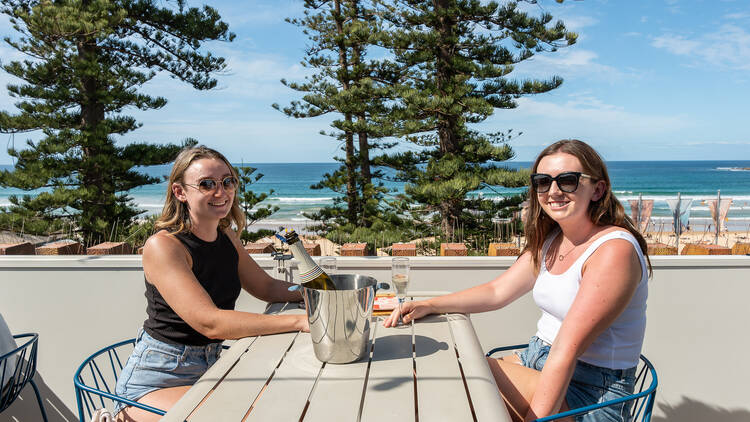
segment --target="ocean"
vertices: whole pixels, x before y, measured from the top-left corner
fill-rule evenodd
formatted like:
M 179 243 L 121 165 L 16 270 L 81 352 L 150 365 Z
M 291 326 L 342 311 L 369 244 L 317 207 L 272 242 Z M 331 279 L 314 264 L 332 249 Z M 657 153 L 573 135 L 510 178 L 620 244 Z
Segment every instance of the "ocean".
M 750 161 L 612 161 L 607 163 L 615 194 L 630 214 L 629 199 L 653 199 L 652 230 L 671 231 L 671 212 L 665 199 L 676 198 L 679 192 L 681 197 L 694 199 L 690 210 L 690 224 L 694 230 L 703 230 L 711 223 L 710 212 L 705 200 L 715 199 L 719 190 L 722 198 L 733 198 L 728 215 L 727 228 L 734 231 L 750 231 Z M 314 190 L 309 187 L 319 181 L 323 174 L 334 171 L 339 163 L 250 163 L 264 177 L 250 187 L 254 192 L 275 192 L 264 202 L 279 206 L 280 210 L 263 223 L 268 225 L 303 224 L 308 220 L 302 215 L 333 203 L 336 193 L 329 190 Z M 146 216 L 161 212 L 167 183 L 163 182 L 158 184 L 140 187 L 131 191 L 130 195 Z M 492 187 L 471 194 L 481 194 L 486 198 L 496 198 L 521 192 L 526 188 L 504 188 Z M 32 193 L 10 188 L 0 188 L 0 207 L 9 205 L 8 195 Z M 169 175 L 170 165 L 141 168 L 145 173 L 160 177 Z M 532 162 L 514 161 L 504 164 L 513 168 L 529 168 Z M 402 183 L 384 182 L 387 187 L 395 191 L 403 191 Z M 0 168 L 11 170 L 12 166 L 5 165 Z

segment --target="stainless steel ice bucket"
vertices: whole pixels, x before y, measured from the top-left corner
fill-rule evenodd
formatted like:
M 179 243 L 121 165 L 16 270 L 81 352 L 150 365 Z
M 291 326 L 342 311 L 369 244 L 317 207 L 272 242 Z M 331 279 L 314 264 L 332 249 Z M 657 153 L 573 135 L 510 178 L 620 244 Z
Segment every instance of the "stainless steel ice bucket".
M 339 274 L 330 276 L 337 290 L 320 290 L 308 288 L 302 283 L 303 293 L 315 355 L 320 361 L 336 364 L 354 362 L 365 356 L 369 337 L 372 311 L 376 291 L 379 287 L 387 289 L 388 285 L 383 283 L 379 286 L 376 278 L 355 274 Z

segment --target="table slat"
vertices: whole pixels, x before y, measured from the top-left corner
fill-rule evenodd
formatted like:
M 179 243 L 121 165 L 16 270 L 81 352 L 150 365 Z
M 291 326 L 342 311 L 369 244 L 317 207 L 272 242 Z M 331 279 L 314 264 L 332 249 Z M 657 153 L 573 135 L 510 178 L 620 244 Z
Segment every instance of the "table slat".
M 161 420 L 164 422 L 184 422 L 187 417 L 201 400 L 209 393 L 229 370 L 240 358 L 258 337 L 248 337 L 237 340 L 228 350 L 222 352 L 221 357 L 216 363 L 209 368 L 206 372 L 170 410 Z
M 499 390 L 493 377 L 470 320 L 466 315 L 458 314 L 450 314 L 448 316 L 456 347 L 459 353 L 460 360 L 478 422 L 487 421 L 510 422 L 510 417 L 500 395 Z
M 246 421 L 297 421 L 301 416 L 320 370 L 322 363 L 315 357 L 311 338 L 309 333 L 300 333 L 281 364 L 277 369 L 272 379 L 262 396 L 249 415 Z
M 319 377 L 308 409 L 303 422 L 355 421 L 360 407 L 372 342 L 368 340 L 367 353 L 360 361 L 347 364 L 326 364 Z M 371 336 L 374 329 L 374 322 L 371 326 Z
M 242 420 L 250 406 L 261 391 L 282 357 L 294 340 L 298 333 L 295 332 L 262 336 L 252 343 L 247 352 L 242 355 L 237 363 L 203 404 L 196 409 L 192 416 L 187 419 L 192 422 L 214 422 L 218 420 L 230 422 Z M 295 309 L 289 313 L 299 313 L 305 310 Z
M 453 421 L 473 421 L 466 390 L 462 380 L 446 315 L 434 315 L 416 321 L 414 325 L 415 339 L 417 386 L 419 419 L 426 421 L 448 420 Z
M 386 328 L 382 326 L 382 318 L 378 318 L 377 322 L 372 325 L 375 330 L 373 355 L 367 384 L 361 421 L 366 422 L 381 422 L 387 420 L 412 420 L 415 414 L 414 401 L 412 331 L 411 327 L 399 328 Z

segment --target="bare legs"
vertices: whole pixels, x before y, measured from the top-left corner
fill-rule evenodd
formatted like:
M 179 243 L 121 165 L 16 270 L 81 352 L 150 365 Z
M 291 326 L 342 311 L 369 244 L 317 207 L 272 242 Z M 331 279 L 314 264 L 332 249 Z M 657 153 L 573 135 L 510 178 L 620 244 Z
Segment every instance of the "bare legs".
M 491 358 L 487 358 L 491 370 L 513 421 L 523 421 L 525 416 L 529 409 L 531 399 L 532 399 L 538 383 L 541 372 L 533 369 L 522 366 L 516 355 L 510 355 L 499 359 Z M 564 401 L 561 411 L 565 411 L 569 408 Z M 572 422 L 572 419 L 566 418 L 566 422 Z
M 166 410 L 170 409 L 188 390 L 192 386 L 182 386 L 178 387 L 166 388 L 154 391 L 136 401 L 159 409 Z M 117 415 L 117 422 L 157 422 L 162 416 L 136 408 L 131 406 L 124 409 Z

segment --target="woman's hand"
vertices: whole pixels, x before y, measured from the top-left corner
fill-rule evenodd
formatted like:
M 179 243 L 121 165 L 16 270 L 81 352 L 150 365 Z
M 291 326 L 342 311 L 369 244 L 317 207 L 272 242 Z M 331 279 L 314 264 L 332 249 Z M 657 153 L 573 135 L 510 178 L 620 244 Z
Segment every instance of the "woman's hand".
M 308 319 L 306 314 L 302 314 L 304 315 L 295 315 L 298 317 L 295 326 L 296 327 L 298 331 L 305 332 L 310 332 L 310 329 Z
M 427 301 L 410 301 L 408 302 L 404 302 L 401 307 L 401 311 L 403 315 L 402 323 L 407 324 L 414 320 L 419 319 L 430 314 L 435 313 L 434 307 Z M 393 327 L 397 326 L 401 315 L 398 305 L 389 316 L 385 320 L 382 325 L 385 327 Z

